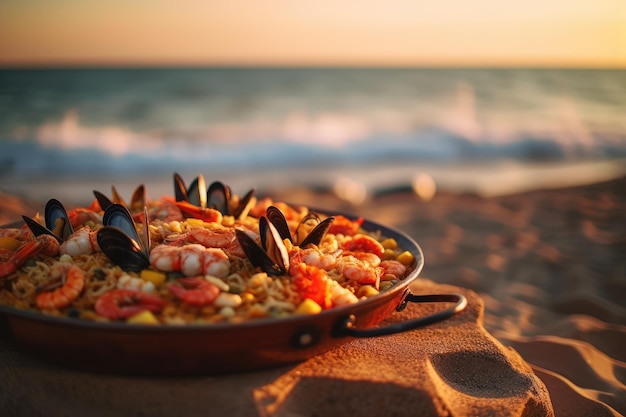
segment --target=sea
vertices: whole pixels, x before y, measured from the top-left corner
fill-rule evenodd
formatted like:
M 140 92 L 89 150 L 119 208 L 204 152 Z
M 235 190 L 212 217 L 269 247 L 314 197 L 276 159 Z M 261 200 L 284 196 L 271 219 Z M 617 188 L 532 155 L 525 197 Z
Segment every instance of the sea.
M 237 194 L 253 187 L 261 191 L 281 187 L 311 187 L 336 191 L 338 183 L 358 188 L 362 198 L 399 187 L 409 187 L 426 178 L 440 191 L 471 192 L 489 196 L 513 193 L 532 189 L 575 185 L 626 176 L 626 69 L 434 68 L 209 68 L 76 68 L 0 70 L 0 191 L 35 199 L 91 199 L 93 189 L 108 191 L 112 185 L 128 196 L 138 184 L 146 184 L 149 196 L 172 195 L 174 171 L 190 182 L 201 174 L 207 182 L 223 181 Z

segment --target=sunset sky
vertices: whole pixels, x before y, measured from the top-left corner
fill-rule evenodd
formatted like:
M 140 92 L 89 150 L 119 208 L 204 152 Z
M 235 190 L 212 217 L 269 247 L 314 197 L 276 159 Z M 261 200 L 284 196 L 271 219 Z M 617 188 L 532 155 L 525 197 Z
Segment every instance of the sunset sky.
M 0 4 L 0 66 L 48 65 L 411 65 L 596 66 L 626 66 L 626 0 L 530 0 L 511 2 L 499 0 L 442 0 L 438 1 L 394 0 L 321 0 L 309 1 L 287 0 L 106 0 L 2 0 Z

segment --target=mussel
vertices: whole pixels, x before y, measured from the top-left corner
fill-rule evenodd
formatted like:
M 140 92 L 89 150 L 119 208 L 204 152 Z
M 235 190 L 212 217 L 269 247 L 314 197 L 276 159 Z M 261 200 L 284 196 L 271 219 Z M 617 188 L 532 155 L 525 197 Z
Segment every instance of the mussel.
M 45 226 L 42 225 L 32 218 L 26 216 L 22 216 L 23 220 L 35 236 L 46 234 L 52 235 L 54 237 L 60 242 L 62 242 L 68 238 L 74 232 L 66 210 L 60 201 L 56 199 L 50 199 L 45 206 L 44 216 Z
M 241 198 L 237 199 L 228 186 L 219 181 L 212 182 L 207 189 L 204 177 L 200 175 L 194 179 L 187 189 L 184 181 L 178 173 L 174 173 L 174 186 L 175 198 L 177 202 L 186 202 L 198 207 L 218 210 L 223 215 L 230 215 L 236 218 L 245 217 L 254 203 L 254 198 L 255 189 L 253 188 Z
M 129 210 L 124 206 L 118 203 L 113 203 L 106 208 L 103 217 L 103 221 L 104 227 L 97 231 L 97 240 L 101 249 L 111 261 L 126 271 L 138 272 L 150 265 L 149 257 L 150 239 L 148 224 L 148 219 L 147 210 L 144 206 L 143 226 L 141 234 L 137 232 L 137 227 Z
M 144 184 L 140 184 L 134 191 L 131 197 L 130 206 L 125 202 L 121 195 L 113 185 L 112 188 L 112 197 L 110 200 L 106 195 L 96 190 L 92 190 L 102 210 L 106 210 L 111 204 L 117 203 L 127 207 L 132 212 L 140 212 L 146 205 L 146 193 Z
M 203 176 L 200 175 L 194 179 L 188 188 L 186 188 L 185 183 L 181 176 L 177 173 L 174 173 L 174 185 L 175 199 L 177 202 L 181 201 L 185 201 L 199 207 L 206 208 L 207 196 L 207 190 L 205 181 Z
M 334 216 L 321 220 L 316 214 L 311 213 L 302 220 L 296 230 L 294 237 L 291 233 L 286 218 L 280 209 L 274 206 L 269 206 L 266 211 L 266 216 L 259 218 L 260 247 L 245 231 L 237 229 L 236 234 L 239 243 L 253 265 L 260 268 L 269 275 L 284 275 L 289 269 L 289 255 L 288 250 L 284 243 L 285 238 L 294 245 L 304 248 L 310 245 L 319 245 L 334 220 Z

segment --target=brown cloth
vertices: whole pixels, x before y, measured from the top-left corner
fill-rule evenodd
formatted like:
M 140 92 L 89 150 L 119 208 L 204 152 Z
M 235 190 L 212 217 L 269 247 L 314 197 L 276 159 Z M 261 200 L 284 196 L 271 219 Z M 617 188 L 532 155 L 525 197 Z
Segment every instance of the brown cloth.
M 0 341 L 0 409 L 3 416 L 176 416 L 351 416 L 554 416 L 549 394 L 543 383 L 513 349 L 505 347 L 483 328 L 484 303 L 477 294 L 469 290 L 418 278 L 411 286 L 413 294 L 461 293 L 467 297 L 468 305 L 464 311 L 444 321 L 423 328 L 389 336 L 350 340 L 342 346 L 301 363 L 262 371 L 206 377 L 130 377 L 82 372 L 60 368 L 22 354 L 7 340 Z M 432 313 L 445 307 L 440 304 L 410 304 L 404 311 L 395 313 L 380 325 L 386 325 Z

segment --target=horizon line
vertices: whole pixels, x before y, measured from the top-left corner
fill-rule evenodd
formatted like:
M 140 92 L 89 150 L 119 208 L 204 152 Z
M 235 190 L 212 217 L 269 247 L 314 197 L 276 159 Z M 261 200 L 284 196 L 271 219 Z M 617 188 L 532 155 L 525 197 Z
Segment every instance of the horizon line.
M 4 62 L 0 61 L 0 70 L 53 69 L 190 69 L 214 68 L 233 69 L 313 69 L 317 68 L 322 69 L 424 69 L 539 69 L 626 69 L 626 62 L 499 62 L 449 62 L 395 63 L 375 63 L 357 62 L 353 63 L 323 62 L 312 63 L 292 62 L 176 62 L 159 61 L 139 62 L 109 61 L 88 61 L 66 62 L 53 61 L 43 62 L 32 61 L 10 62 Z

